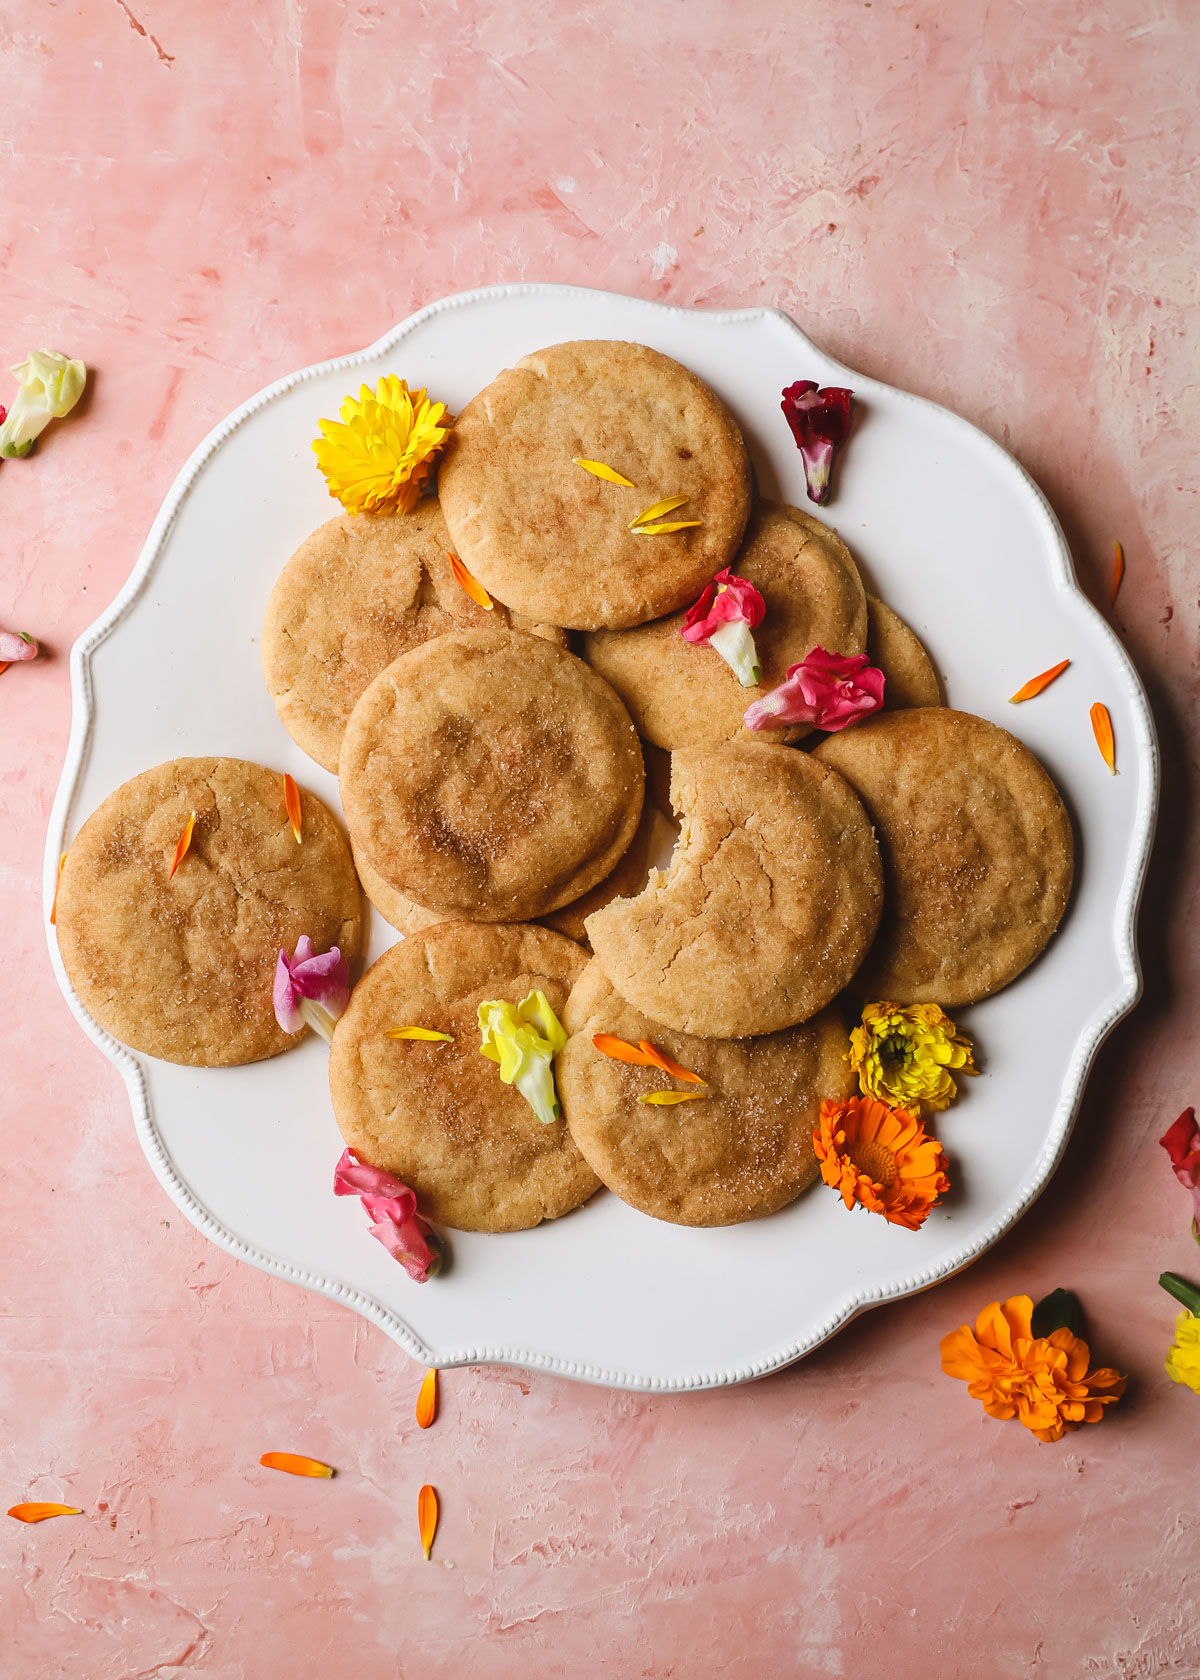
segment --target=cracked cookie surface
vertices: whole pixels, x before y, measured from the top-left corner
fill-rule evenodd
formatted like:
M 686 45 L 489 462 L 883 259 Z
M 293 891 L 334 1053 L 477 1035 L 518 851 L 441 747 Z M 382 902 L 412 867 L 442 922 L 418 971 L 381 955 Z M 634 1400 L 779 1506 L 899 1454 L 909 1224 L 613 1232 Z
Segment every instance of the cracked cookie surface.
M 491 612 L 472 601 L 454 578 L 448 555 L 452 545 L 437 499 L 425 498 L 410 512 L 340 516 L 323 524 L 304 541 L 284 567 L 273 588 L 264 622 L 262 652 L 264 677 L 281 722 L 298 745 L 326 770 L 336 773 L 341 740 L 351 711 L 370 682 L 393 660 L 441 633 L 510 620 L 506 609 L 497 603 Z M 521 621 L 517 625 L 564 645 L 563 632 Z
M 572 902 L 609 875 L 633 839 L 641 812 L 643 780 L 640 748 L 627 712 L 611 688 L 574 655 L 529 634 L 490 628 L 446 634 L 395 661 L 370 685 L 351 716 L 339 761 L 339 782 L 355 851 L 387 886 L 440 916 L 464 916 L 486 922 L 531 920 Z
M 737 551 L 749 512 L 751 483 L 748 458 L 738 425 L 716 394 L 683 365 L 645 346 L 618 341 L 572 341 L 535 352 L 503 372 L 459 414 L 440 472 L 439 491 L 445 516 L 463 562 L 499 600 L 539 621 L 582 630 L 642 623 L 686 605 Z M 700 526 L 670 533 L 634 535 L 629 523 L 654 502 L 685 495 L 688 503 L 665 518 L 703 520 Z M 631 481 L 633 489 L 607 482 L 572 463 L 577 458 L 601 461 Z
M 1039 955 L 1060 922 L 1073 879 L 1073 836 L 1067 812 L 1051 778 L 1025 744 L 985 719 L 939 706 L 881 714 L 824 741 L 812 756 L 840 772 L 858 793 L 875 824 L 883 854 L 887 897 L 879 935 L 855 985 L 870 996 L 900 1003 L 934 1002 L 946 1008 L 984 998 L 1010 982 Z
M 450 922 L 414 934 L 383 953 L 359 983 L 335 1031 L 329 1066 L 330 1090 L 337 1122 L 345 1141 L 361 1159 L 396 1175 L 416 1192 L 422 1215 L 457 1229 L 492 1232 L 521 1230 L 572 1211 L 600 1187 L 562 1120 L 544 1125 L 517 1088 L 502 1083 L 498 1066 L 481 1054 L 477 1010 L 481 1001 L 500 999 L 517 1004 L 532 990 L 540 988 L 560 1019 L 571 988 L 588 959 L 575 943 L 549 930 L 525 925 L 486 925 Z M 415 1024 L 452 1035 L 449 1044 L 386 1038 L 388 1028 Z
M 823 1097 L 842 1101 L 856 1086 L 846 1060 L 849 1041 L 845 1024 L 836 1008 L 823 1010 L 809 1021 L 780 1032 L 743 1040 L 706 1039 L 662 1029 L 619 996 L 594 959 L 572 989 L 563 1022 L 571 1037 L 556 1062 L 559 1091 L 571 1133 L 597 1176 L 624 1201 L 652 1217 L 689 1226 L 726 1225 L 771 1214 L 795 1199 L 819 1175 L 812 1137 Z M 644 1039 L 708 1083 L 704 1099 L 662 1108 L 638 1102 L 640 1095 L 665 1088 L 692 1089 L 656 1069 L 633 1066 L 603 1055 L 592 1043 L 594 1033 L 610 1034 L 635 1044 Z
M 845 781 L 802 751 L 756 742 L 672 754 L 671 802 L 682 812 L 681 836 L 668 873 L 652 872 L 649 886 L 637 899 L 617 901 L 587 918 L 586 929 L 600 965 L 618 992 L 660 1025 L 705 1037 L 738 1038 L 780 1030 L 808 1019 L 832 999 L 853 977 L 874 936 L 883 899 L 879 849 L 863 806 Z
M 273 1015 L 272 986 L 278 954 L 307 933 L 317 953 L 337 945 L 352 964 L 362 943 L 363 904 L 349 846 L 331 811 L 313 795 L 301 789 L 302 841 L 297 845 L 284 809 L 282 774 L 244 760 L 185 757 L 144 772 L 113 792 L 86 821 L 72 841 L 62 873 L 56 919 L 59 948 L 74 990 L 93 1017 L 120 1042 L 162 1059 L 194 1066 L 236 1065 L 270 1057 L 302 1041 L 282 1031 Z M 190 846 L 172 878 L 168 878 L 177 843 L 193 810 L 197 816 Z

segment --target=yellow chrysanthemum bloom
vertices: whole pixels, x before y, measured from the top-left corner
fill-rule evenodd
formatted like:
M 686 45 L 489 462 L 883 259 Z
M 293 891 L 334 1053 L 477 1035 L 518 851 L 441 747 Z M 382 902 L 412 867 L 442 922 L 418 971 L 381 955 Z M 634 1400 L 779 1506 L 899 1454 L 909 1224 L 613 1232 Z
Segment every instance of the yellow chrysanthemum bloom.
M 849 1061 L 864 1094 L 890 1105 L 916 1110 L 922 1102 L 935 1111 L 945 1110 L 958 1093 L 954 1074 L 977 1074 L 971 1042 L 961 1034 L 937 1004 L 901 1006 L 888 1002 L 875 1002 L 863 1007 L 862 1024 L 851 1031 Z
M 1200 1317 L 1186 1310 L 1178 1316 L 1175 1339 L 1168 1353 L 1165 1367 L 1172 1380 L 1185 1385 L 1200 1393 Z
M 359 398 L 347 397 L 341 405 L 341 422 L 319 419 L 322 436 L 311 444 L 331 494 L 352 514 L 396 509 L 412 512 L 453 424 L 442 403 L 431 403 L 424 388 L 411 393 L 405 381 L 391 375 L 379 378 L 374 395 L 366 384 L 361 386 Z

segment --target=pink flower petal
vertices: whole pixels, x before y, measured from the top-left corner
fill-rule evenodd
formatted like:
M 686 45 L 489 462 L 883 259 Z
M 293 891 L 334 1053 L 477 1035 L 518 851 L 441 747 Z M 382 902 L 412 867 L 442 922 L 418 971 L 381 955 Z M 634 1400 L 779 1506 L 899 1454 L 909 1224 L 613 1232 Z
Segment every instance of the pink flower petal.
M 335 1021 L 344 1013 L 349 1001 L 349 967 L 337 946 L 320 955 L 314 955 L 311 939 L 303 934 L 297 941 L 294 956 L 289 959 L 285 951 L 280 951 L 273 982 L 273 999 L 276 1018 L 283 1030 L 290 1033 L 300 1032 L 305 1023 L 300 1007 L 300 999 L 307 999 L 319 1006 Z
M 369 1231 L 404 1268 L 407 1274 L 418 1282 L 427 1282 L 441 1264 L 441 1246 L 427 1221 L 418 1215 L 415 1193 L 391 1174 L 361 1161 L 347 1148 L 336 1163 L 333 1188 L 336 1196 L 358 1195 L 370 1222 Z
M 717 574 L 697 602 L 687 610 L 681 635 L 690 642 L 698 644 L 707 640 L 722 624 L 742 622 L 754 629 L 761 623 L 765 612 L 765 602 L 758 588 L 747 580 L 733 575 L 727 568 Z
M 850 657 L 830 653 L 818 646 L 802 662 L 789 668 L 784 683 L 747 709 L 743 722 L 751 730 L 783 727 L 795 723 L 807 723 L 830 732 L 839 731 L 858 719 L 879 710 L 883 705 L 884 681 L 882 670 L 868 665 L 866 655 Z
M 20 633 L 0 629 L 0 662 L 12 663 L 31 660 L 37 657 L 39 650 L 38 644 L 35 640 Z
M 388 1220 L 372 1224 L 368 1230 L 401 1265 L 409 1277 L 420 1283 L 428 1281 L 439 1260 L 439 1255 L 428 1243 L 429 1228 L 423 1220 L 415 1218 L 399 1226 Z
M 390 1197 L 413 1194 L 399 1179 L 383 1170 L 358 1160 L 353 1151 L 347 1148 L 337 1162 L 334 1177 L 334 1194 L 340 1196 L 348 1195 Z
M 799 381 L 784 390 L 781 406 L 802 456 L 809 498 L 820 506 L 828 497 L 831 467 L 835 451 L 844 442 L 849 429 L 852 393 L 849 389 L 832 387 L 819 390 L 815 381 Z
M 1200 1128 L 1196 1123 L 1194 1108 L 1188 1107 L 1158 1141 L 1167 1151 L 1173 1171 L 1181 1184 L 1191 1192 L 1193 1198 L 1195 1219 L 1200 1222 Z

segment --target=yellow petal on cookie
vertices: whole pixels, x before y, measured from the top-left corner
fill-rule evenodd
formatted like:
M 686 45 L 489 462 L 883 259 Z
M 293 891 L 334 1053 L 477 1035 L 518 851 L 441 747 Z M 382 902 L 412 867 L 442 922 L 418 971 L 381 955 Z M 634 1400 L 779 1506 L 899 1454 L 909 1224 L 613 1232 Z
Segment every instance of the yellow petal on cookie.
M 52 925 L 56 924 L 57 903 L 63 870 L 68 855 L 64 850 L 60 857 L 57 874 L 55 888 L 49 920 Z
M 408 1026 L 402 1028 L 388 1029 L 384 1035 L 389 1038 L 399 1040 L 413 1040 L 425 1042 L 454 1042 L 453 1035 L 438 1031 L 417 1026 Z
M 1090 719 L 1097 746 L 1105 763 L 1113 775 L 1119 774 L 1115 764 L 1115 744 L 1110 715 L 1106 707 L 1097 701 L 1090 709 Z
M 631 527 L 633 534 L 641 535 L 652 534 L 664 534 L 702 525 L 703 521 L 697 519 L 680 521 L 663 521 L 656 523 Z
M 680 1091 L 663 1090 L 643 1094 L 637 1098 L 638 1103 L 656 1106 L 668 1106 L 693 1100 L 703 1100 L 708 1096 L 708 1091 Z
M 179 838 L 168 874 L 168 880 L 171 879 L 186 855 L 190 847 L 197 818 L 197 813 L 193 810 Z
M 687 503 L 690 498 L 685 494 L 661 500 L 644 509 L 636 518 L 630 521 L 630 529 L 634 529 L 671 512 Z
M 299 1476 L 318 1478 L 331 1478 L 334 1474 L 334 1469 L 328 1465 L 305 1456 L 284 1452 L 269 1452 L 261 1455 L 259 1463 L 263 1466 Z
M 296 843 L 301 843 L 302 817 L 299 792 L 297 784 L 290 774 L 285 773 L 283 778 L 284 786 L 284 800 L 285 808 Z
M 494 603 L 486 590 L 453 553 L 447 554 L 456 581 L 472 601 L 489 612 L 494 609 Z
M 579 458 L 572 458 L 572 463 L 582 468 L 596 477 L 623 487 L 631 488 L 635 487 L 633 483 L 613 468 L 602 462 Z
M 438 1521 L 438 1501 L 436 1493 L 432 1486 L 425 1484 L 420 1490 L 418 1498 L 418 1517 L 420 1537 L 425 1559 L 429 1561 Z
M 32 1502 L 19 1504 L 8 1509 L 7 1514 L 14 1519 L 26 1523 L 35 1523 L 58 1516 L 82 1514 L 82 1508 L 76 1508 L 57 1503 Z
M 438 1400 L 438 1373 L 436 1368 L 429 1368 L 421 1385 L 416 1405 L 415 1414 L 418 1425 L 423 1429 L 429 1428 L 436 1419 Z

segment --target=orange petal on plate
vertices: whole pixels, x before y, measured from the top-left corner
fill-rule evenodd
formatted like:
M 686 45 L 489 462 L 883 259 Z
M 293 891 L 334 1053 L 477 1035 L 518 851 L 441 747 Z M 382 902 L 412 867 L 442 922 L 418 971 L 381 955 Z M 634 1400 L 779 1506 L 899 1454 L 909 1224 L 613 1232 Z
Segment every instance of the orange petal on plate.
M 57 902 L 63 869 L 67 858 L 67 853 L 63 852 L 60 857 L 51 911 L 49 919 L 52 925 L 56 923 L 56 916 Z
M 1110 601 L 1110 606 L 1115 604 L 1123 579 L 1125 571 L 1125 560 L 1123 547 L 1120 541 L 1114 541 L 1114 562 L 1113 577 Z
M 285 772 L 283 779 L 284 783 L 284 802 L 286 811 L 296 843 L 301 844 L 302 816 L 299 789 L 293 777 Z
M 657 1106 L 668 1106 L 692 1100 L 701 1100 L 707 1097 L 707 1091 L 683 1091 L 663 1090 L 643 1094 L 637 1098 L 638 1103 Z
M 167 879 L 171 879 L 186 855 L 190 847 L 197 818 L 197 814 L 193 810 L 179 838 Z
M 438 1500 L 435 1490 L 427 1484 L 421 1487 L 418 1497 L 418 1517 L 420 1538 L 425 1558 L 429 1561 L 438 1521 Z
M 403 1040 L 414 1040 L 426 1042 L 454 1042 L 453 1035 L 438 1031 L 417 1026 L 409 1026 L 401 1028 L 388 1029 L 384 1035 L 390 1039 Z
M 631 528 L 635 535 L 670 533 L 688 528 L 701 526 L 703 522 L 698 519 L 678 521 L 662 521 L 646 525 L 636 525 Z
M 1055 680 L 1071 663 L 1070 658 L 1064 660 L 1031 679 L 1009 697 L 1011 703 L 1020 703 L 1037 696 Z
M 472 575 L 455 555 L 447 554 L 456 580 L 471 600 L 486 610 L 493 610 L 494 603 L 486 590 Z
M 580 458 L 572 458 L 572 463 L 582 468 L 596 477 L 623 487 L 634 488 L 633 483 L 613 468 L 602 462 Z
M 1110 715 L 1106 707 L 1097 701 L 1090 709 L 1090 719 L 1097 746 L 1104 761 L 1112 774 L 1118 774 L 1115 764 L 1115 744 Z
M 69 1515 L 82 1514 L 82 1509 L 71 1507 L 57 1503 L 35 1503 L 18 1504 L 8 1509 L 7 1515 L 25 1523 L 36 1523 L 52 1517 Z
M 690 498 L 685 495 L 679 495 L 661 500 L 644 509 L 637 517 L 630 521 L 631 529 L 645 524 L 675 510 L 688 502 Z
M 305 1456 L 284 1452 L 269 1452 L 262 1455 L 259 1462 L 263 1466 L 298 1476 L 328 1478 L 334 1475 L 333 1468 L 321 1462 Z
M 428 1429 L 436 1419 L 438 1404 L 438 1373 L 436 1368 L 429 1368 L 426 1373 L 419 1391 L 415 1412 L 416 1420 L 422 1429 Z
M 603 1054 L 611 1058 L 634 1065 L 643 1066 L 656 1065 L 652 1057 L 647 1054 L 645 1048 L 637 1047 L 626 1041 L 612 1035 L 600 1033 L 593 1036 L 593 1045 Z
M 650 1064 L 659 1068 L 674 1077 L 700 1085 L 707 1085 L 706 1081 L 696 1074 L 684 1068 L 661 1052 L 650 1041 L 639 1041 L 639 1047 L 645 1054 Z

